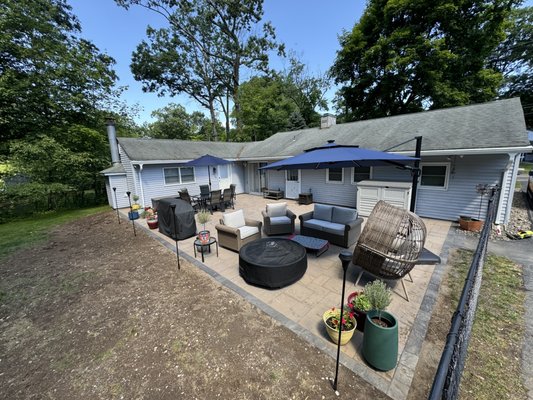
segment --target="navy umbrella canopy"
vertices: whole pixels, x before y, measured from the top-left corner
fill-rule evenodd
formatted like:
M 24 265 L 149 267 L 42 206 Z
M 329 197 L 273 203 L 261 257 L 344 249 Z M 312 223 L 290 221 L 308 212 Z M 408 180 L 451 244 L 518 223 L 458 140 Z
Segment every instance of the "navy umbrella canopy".
M 340 145 L 336 144 L 332 141 L 323 146 L 313 148 L 305 150 L 305 152 L 287 159 L 275 162 L 261 168 L 266 169 L 287 170 L 292 169 L 314 169 L 337 168 L 364 167 L 377 166 L 404 166 L 420 159 L 413 157 L 406 156 L 380 151 L 367 149 L 356 146 Z
M 231 163 L 227 160 L 207 154 L 186 163 L 185 165 L 197 167 L 206 166 L 208 170 L 209 188 L 211 189 L 210 166 L 223 165 Z

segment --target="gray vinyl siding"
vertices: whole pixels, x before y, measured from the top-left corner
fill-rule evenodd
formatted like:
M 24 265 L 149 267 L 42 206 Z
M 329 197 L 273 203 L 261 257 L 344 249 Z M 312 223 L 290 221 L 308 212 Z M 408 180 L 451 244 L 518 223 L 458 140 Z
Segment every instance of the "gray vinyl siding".
M 245 170 L 243 165 L 242 162 L 236 162 L 238 163 L 233 163 L 231 169 L 231 183 L 236 185 L 236 186 L 235 190 L 237 194 L 246 192 L 245 191 Z
M 108 198 L 108 204 L 114 208 L 115 201 L 114 198 L 115 193 L 112 189 L 114 186 L 116 189 L 116 200 L 119 208 L 124 208 L 129 206 L 128 197 L 127 199 L 126 192 L 128 191 L 127 184 L 127 179 L 125 174 L 123 175 L 111 175 L 106 178 L 106 190 Z
M 419 186 L 417 194 L 416 213 L 423 217 L 447 220 L 457 220 L 461 214 L 475 218 L 485 219 L 488 196 L 481 197 L 476 190 L 477 184 L 500 185 L 504 171 L 508 161 L 508 155 L 494 155 L 486 156 L 476 156 L 452 157 L 447 191 Z
M 267 176 L 267 180 L 266 178 L 268 188 L 276 190 L 276 189 L 285 190 L 285 184 L 286 176 L 285 171 L 268 171 Z
M 513 155 L 510 158 L 511 163 L 509 167 L 502 175 L 501 191 L 498 205 L 499 205 L 495 221 L 496 223 L 503 224 L 507 223 L 510 216 L 512 205 L 516 180 L 517 172 L 519 165 L 519 154 Z

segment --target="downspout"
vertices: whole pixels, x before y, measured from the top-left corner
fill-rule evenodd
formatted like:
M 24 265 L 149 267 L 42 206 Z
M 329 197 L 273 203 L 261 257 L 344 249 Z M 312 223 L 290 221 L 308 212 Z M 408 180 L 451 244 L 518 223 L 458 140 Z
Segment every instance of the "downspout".
M 502 189 L 503 187 L 503 182 L 506 173 L 511 173 L 511 181 L 508 187 L 504 188 L 508 194 L 508 200 L 507 205 L 505 209 L 504 221 L 499 221 L 499 217 L 503 206 L 503 200 L 504 196 L 503 191 L 500 191 L 500 198 L 498 203 L 497 216 L 497 223 L 506 223 L 509 221 L 511 212 L 514 195 L 514 189 L 516 185 L 517 171 L 519 164 L 518 159 L 521 154 L 517 153 L 515 154 L 509 154 L 509 162 L 505 169 L 503 173 L 502 180 Z
M 141 202 L 143 209 L 145 206 L 144 190 L 143 186 L 142 181 L 142 176 L 143 164 L 139 164 L 139 183 L 141 195 Z

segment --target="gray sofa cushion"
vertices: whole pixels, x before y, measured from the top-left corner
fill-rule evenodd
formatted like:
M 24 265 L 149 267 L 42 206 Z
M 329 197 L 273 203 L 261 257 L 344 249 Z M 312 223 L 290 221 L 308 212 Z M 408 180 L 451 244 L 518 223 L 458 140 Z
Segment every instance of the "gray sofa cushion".
M 315 204 L 314 206 L 313 219 L 314 219 L 331 222 L 332 218 L 332 214 L 333 206 L 319 204 Z
M 289 217 L 285 216 L 280 216 L 278 217 L 271 217 L 270 220 L 270 224 L 272 225 L 291 224 L 291 220 Z
M 316 219 L 311 219 L 304 222 L 307 229 L 314 229 L 318 231 L 323 231 L 331 234 L 340 235 L 344 235 L 345 225 Z
M 335 206 L 332 211 L 332 215 L 331 222 L 342 224 L 345 224 L 356 219 L 357 219 L 357 210 L 343 207 L 339 207 Z
M 340 235 L 340 236 L 344 235 L 345 228 L 344 224 L 335 223 L 331 222 L 324 222 L 322 231 L 335 235 Z

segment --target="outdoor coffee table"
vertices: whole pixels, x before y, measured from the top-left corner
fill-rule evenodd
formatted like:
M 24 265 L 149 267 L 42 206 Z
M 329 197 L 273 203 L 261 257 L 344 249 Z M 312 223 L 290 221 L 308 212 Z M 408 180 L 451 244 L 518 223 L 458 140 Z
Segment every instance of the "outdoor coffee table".
M 303 276 L 307 269 L 307 256 L 305 248 L 297 242 L 282 238 L 263 238 L 246 244 L 239 250 L 239 272 L 246 282 L 252 284 L 269 288 L 280 288 L 286 286 L 295 282 Z
M 329 243 L 327 240 L 301 235 L 292 235 L 289 239 L 300 244 L 306 248 L 306 249 L 311 250 L 316 252 L 316 257 L 318 257 L 326 251 L 329 247 Z

